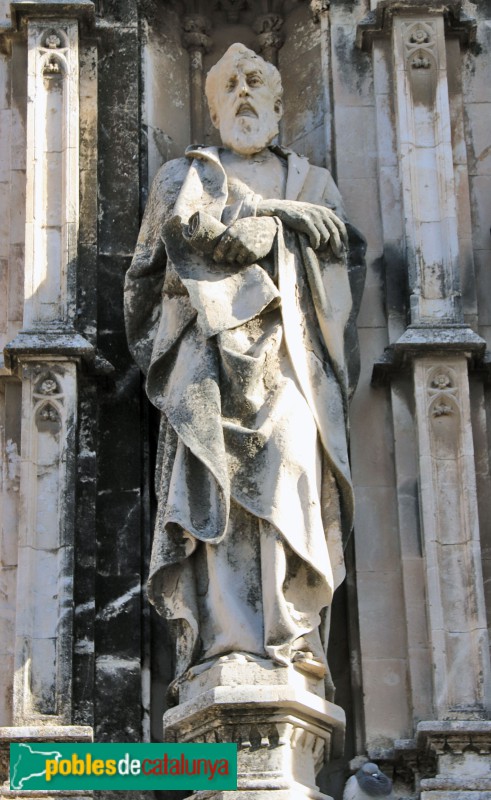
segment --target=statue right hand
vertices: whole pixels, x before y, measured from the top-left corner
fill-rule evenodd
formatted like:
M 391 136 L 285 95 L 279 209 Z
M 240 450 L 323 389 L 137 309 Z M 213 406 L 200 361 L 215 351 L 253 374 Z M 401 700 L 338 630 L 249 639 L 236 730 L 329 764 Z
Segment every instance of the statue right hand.
M 308 235 L 311 247 L 316 250 L 326 247 L 330 243 L 334 254 L 340 258 L 343 253 L 343 245 L 347 247 L 348 241 L 347 230 L 342 220 L 329 208 L 307 202 L 271 199 L 261 201 L 257 210 L 258 216 L 276 216 L 288 227 L 300 233 Z
M 237 263 L 243 266 L 251 264 L 267 256 L 272 249 L 277 230 L 277 226 L 273 219 L 265 217 L 248 217 L 239 219 L 229 227 L 223 234 L 213 253 L 214 261 L 220 263 Z

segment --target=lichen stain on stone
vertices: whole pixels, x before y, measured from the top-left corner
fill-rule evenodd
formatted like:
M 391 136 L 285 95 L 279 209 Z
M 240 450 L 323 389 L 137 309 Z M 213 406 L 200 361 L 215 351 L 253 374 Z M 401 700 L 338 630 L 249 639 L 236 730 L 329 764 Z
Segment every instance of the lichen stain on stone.
M 438 263 L 426 264 L 422 252 L 417 250 L 419 263 L 423 278 L 424 289 L 422 295 L 428 299 L 439 299 L 445 297 L 445 273 L 442 264 Z
M 91 50 L 87 53 L 81 50 L 80 55 L 80 71 L 87 69 L 94 73 L 94 78 L 97 65 L 97 61 L 95 56 Z
M 353 36 L 347 34 L 344 28 L 340 27 L 336 29 L 335 50 L 337 59 L 340 64 L 344 65 L 344 68 L 338 72 L 338 79 L 351 91 L 361 96 L 373 93 L 373 80 L 372 69 L 369 55 L 355 48 L 354 43 Z

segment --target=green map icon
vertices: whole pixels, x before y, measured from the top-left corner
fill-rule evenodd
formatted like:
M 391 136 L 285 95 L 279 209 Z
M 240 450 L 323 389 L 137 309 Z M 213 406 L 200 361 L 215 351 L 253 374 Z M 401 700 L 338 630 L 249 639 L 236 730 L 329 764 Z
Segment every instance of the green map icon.
M 15 751 L 11 747 L 10 784 L 11 790 L 22 790 L 29 789 L 29 781 L 33 779 L 42 777 L 46 775 L 46 759 L 49 758 L 58 761 L 62 756 L 62 752 L 42 749 L 42 744 L 34 745 L 23 743 L 16 744 Z M 12 759 L 13 752 L 15 752 L 14 759 Z

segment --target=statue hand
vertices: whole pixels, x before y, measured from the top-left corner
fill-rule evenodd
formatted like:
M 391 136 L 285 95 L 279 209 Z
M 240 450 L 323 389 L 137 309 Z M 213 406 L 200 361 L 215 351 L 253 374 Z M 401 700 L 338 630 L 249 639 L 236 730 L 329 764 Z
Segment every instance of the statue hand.
M 213 257 L 216 262 L 236 263 L 243 265 L 251 264 L 268 255 L 271 250 L 276 234 L 277 227 L 273 219 L 264 216 L 260 218 L 256 217 L 249 217 L 237 220 L 224 233 L 214 251 Z
M 307 235 L 313 250 L 319 250 L 330 242 L 333 252 L 337 257 L 341 257 L 343 253 L 343 245 L 347 246 L 348 240 L 346 228 L 342 220 L 329 208 L 305 202 L 284 200 L 263 200 L 259 205 L 257 211 L 258 216 L 276 216 L 288 227 L 296 231 Z

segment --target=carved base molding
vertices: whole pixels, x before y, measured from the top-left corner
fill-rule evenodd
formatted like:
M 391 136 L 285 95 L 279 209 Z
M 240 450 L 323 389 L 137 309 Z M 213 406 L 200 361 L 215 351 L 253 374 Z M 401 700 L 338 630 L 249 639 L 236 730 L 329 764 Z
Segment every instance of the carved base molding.
M 491 800 L 491 773 L 489 769 L 491 748 L 491 721 L 474 721 L 460 720 L 458 721 L 424 722 L 418 725 L 416 741 L 419 750 L 434 753 L 437 761 L 437 773 L 435 777 L 421 779 L 421 800 L 487 800 Z
M 164 714 L 164 737 L 165 741 L 194 742 L 236 742 L 238 746 L 238 792 L 226 792 L 227 800 L 236 796 L 244 800 L 291 800 L 298 797 L 327 800 L 327 796 L 319 792 L 314 779 L 327 759 L 341 755 L 343 750 L 345 723 L 344 712 L 337 706 L 324 700 L 316 691 L 319 681 L 313 681 L 293 668 L 278 668 L 265 661 L 260 663 L 219 662 L 205 672 L 192 677 L 180 689 L 180 704 Z M 216 799 L 224 793 L 199 792 L 193 795 L 194 800 Z
M 392 750 L 372 750 L 367 753 L 370 760 L 375 762 L 393 779 L 396 795 L 416 797 L 421 800 L 491 800 L 491 776 L 490 765 L 491 743 L 491 720 L 462 720 L 425 721 L 418 724 L 415 738 L 410 740 L 396 740 Z M 356 770 L 360 764 L 352 762 L 352 770 Z
M 43 798 L 43 800 L 64 800 L 65 797 L 74 800 L 78 798 L 85 800 L 92 797 L 93 792 L 54 792 L 52 795 L 48 792 L 11 791 L 9 783 L 9 766 L 10 744 L 21 743 L 41 743 L 45 742 L 70 743 L 80 742 L 89 743 L 93 741 L 93 730 L 90 726 L 62 725 L 41 725 L 39 726 L 26 726 L 4 727 L 0 728 L 0 800 L 5 800 L 12 798 Z

